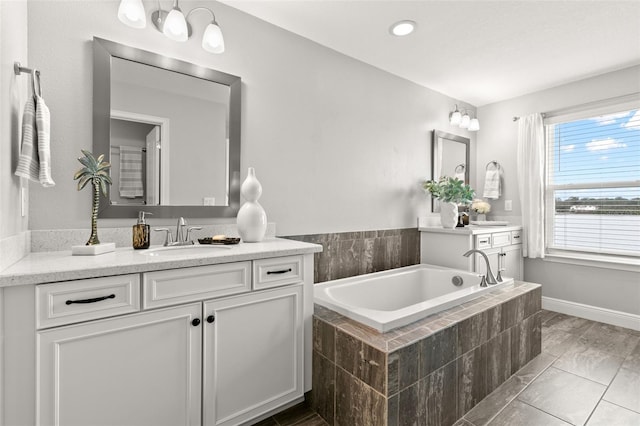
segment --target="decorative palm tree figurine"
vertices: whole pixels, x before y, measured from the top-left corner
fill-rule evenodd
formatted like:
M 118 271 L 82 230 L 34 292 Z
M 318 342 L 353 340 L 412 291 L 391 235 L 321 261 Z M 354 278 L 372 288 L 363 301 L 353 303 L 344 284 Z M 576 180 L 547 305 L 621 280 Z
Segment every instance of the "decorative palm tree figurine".
M 100 190 L 106 197 L 107 193 L 107 184 L 112 184 L 112 181 L 108 173 L 108 169 L 112 166 L 109 162 L 103 161 L 104 153 L 96 159 L 90 151 L 81 150 L 85 157 L 79 157 L 78 160 L 84 167 L 77 171 L 74 176 L 74 180 L 78 180 L 78 191 L 84 188 L 91 181 L 93 188 L 93 197 L 91 221 L 91 235 L 86 244 L 87 246 L 100 244 L 97 233 L 97 220 L 100 197 Z

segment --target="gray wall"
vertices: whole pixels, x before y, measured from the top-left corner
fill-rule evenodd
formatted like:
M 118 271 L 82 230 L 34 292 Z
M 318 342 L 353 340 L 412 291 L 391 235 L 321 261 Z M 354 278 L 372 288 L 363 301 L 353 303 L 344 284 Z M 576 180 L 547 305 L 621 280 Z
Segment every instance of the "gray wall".
M 28 216 L 21 217 L 20 196 L 20 179 L 13 174 L 17 162 L 19 151 L 21 116 L 28 88 L 29 76 L 25 74 L 17 77 L 13 72 L 13 61 L 20 61 L 25 67 L 30 65 L 27 56 L 27 3 L 22 1 L 0 1 L 0 8 L 0 239 L 16 235 L 27 230 Z
M 484 166 L 488 161 L 496 160 L 504 167 L 504 197 L 496 202 L 492 202 L 492 215 L 518 220 L 521 211 L 517 184 L 516 161 L 517 133 L 518 125 L 512 121 L 512 116 L 523 116 L 531 113 L 552 111 L 619 96 L 640 92 L 640 65 L 599 76 L 563 85 L 558 87 L 478 108 L 478 116 L 482 126 L 477 138 L 476 159 L 476 180 L 481 183 L 484 172 Z M 525 259 L 524 268 L 524 280 L 542 283 L 544 296 L 640 315 L 640 273 L 618 269 L 604 269 L 596 267 L 529 259 Z M 507 198 L 513 200 L 513 212 L 504 212 L 504 202 Z M 478 189 L 483 190 L 480 184 Z
M 247 167 L 253 166 L 263 187 L 262 203 L 270 221 L 277 224 L 279 235 L 291 235 L 413 227 L 417 216 L 428 212 L 429 202 L 417 184 L 430 174 L 430 131 L 434 128 L 464 135 L 466 131 L 448 128 L 448 114 L 455 103 L 465 108 L 459 101 L 391 75 L 221 4 L 201 1 L 180 3 L 185 11 L 199 5 L 213 7 L 224 32 L 227 51 L 221 55 L 212 55 L 202 50 L 196 37 L 185 43 L 176 43 L 164 37 L 150 24 L 143 30 L 132 29 L 119 22 L 116 16 L 118 1 L 82 2 L 56 1 L 29 1 L 29 60 L 42 68 L 45 96 L 52 112 L 52 152 L 53 172 L 58 184 L 53 190 L 34 188 L 31 198 L 31 229 L 88 227 L 91 194 L 77 192 L 72 179 L 80 149 L 91 148 L 91 105 L 92 99 L 91 38 L 97 36 L 195 63 L 243 77 L 242 167 L 244 180 Z M 101 220 L 99 226 L 126 226 L 131 220 Z M 203 32 L 205 13 L 194 16 L 196 34 Z M 53 216 L 46 213 L 53 209 L 65 213 Z M 144 2 L 149 11 L 156 2 Z

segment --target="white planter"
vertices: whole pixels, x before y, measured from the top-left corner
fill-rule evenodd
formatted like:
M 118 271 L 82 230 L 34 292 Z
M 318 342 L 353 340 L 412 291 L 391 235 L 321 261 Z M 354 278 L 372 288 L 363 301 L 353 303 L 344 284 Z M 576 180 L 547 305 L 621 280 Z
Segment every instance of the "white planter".
M 440 213 L 441 223 L 442 227 L 448 229 L 452 229 L 456 227 L 458 220 L 458 209 L 457 204 L 450 202 L 440 202 Z

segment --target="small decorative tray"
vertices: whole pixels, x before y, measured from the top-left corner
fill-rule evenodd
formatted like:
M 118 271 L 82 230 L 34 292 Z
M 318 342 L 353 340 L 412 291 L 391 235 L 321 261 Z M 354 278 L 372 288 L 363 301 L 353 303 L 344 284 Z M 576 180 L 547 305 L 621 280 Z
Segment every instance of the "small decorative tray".
M 483 226 L 506 226 L 509 224 L 508 221 L 470 221 L 471 226 L 472 225 Z
M 237 244 L 240 242 L 240 238 L 234 237 L 229 237 L 222 239 L 215 239 L 215 240 L 210 237 L 209 237 L 199 239 L 198 240 L 200 244 L 219 245 L 230 245 Z

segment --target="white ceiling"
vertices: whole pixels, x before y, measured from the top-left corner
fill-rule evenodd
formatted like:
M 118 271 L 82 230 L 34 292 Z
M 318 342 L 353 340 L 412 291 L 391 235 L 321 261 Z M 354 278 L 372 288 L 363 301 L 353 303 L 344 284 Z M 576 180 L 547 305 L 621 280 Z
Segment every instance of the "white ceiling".
M 640 64 L 640 0 L 530 0 L 526 1 L 506 0 L 501 1 L 415 0 L 411 1 L 373 0 L 220 0 L 226 4 L 347 55 L 429 88 L 477 106 L 488 104 L 634 65 Z M 389 25 L 404 18 L 418 22 L 417 30 L 408 37 L 396 37 L 389 34 Z

